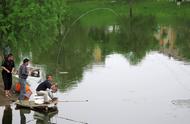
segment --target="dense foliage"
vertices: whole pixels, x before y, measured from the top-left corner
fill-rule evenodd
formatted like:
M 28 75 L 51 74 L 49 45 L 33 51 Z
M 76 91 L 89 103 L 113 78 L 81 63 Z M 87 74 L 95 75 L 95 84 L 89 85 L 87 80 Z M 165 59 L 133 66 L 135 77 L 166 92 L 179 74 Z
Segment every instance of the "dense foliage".
M 7 44 L 13 48 L 25 50 L 30 48 L 31 44 L 34 46 L 38 46 L 39 50 L 46 48 L 46 45 L 51 44 L 55 41 L 58 34 L 60 30 L 59 28 L 63 21 L 66 10 L 65 4 L 63 0 L 31 0 L 27 1 L 23 0 L 2 0 L 0 9 L 0 41 L 1 39 L 0 45 Z

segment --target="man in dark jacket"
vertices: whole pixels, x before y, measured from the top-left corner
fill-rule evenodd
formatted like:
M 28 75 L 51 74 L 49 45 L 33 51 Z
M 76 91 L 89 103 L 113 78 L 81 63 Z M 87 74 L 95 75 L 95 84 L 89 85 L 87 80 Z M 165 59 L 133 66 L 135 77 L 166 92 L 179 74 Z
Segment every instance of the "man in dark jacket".
M 52 75 L 47 75 L 46 80 L 44 82 L 40 83 L 38 87 L 37 86 L 36 91 L 37 95 L 42 96 L 44 96 L 44 101 L 45 103 L 49 103 L 49 96 L 52 100 L 53 98 L 53 94 L 51 93 L 55 93 L 57 90 L 57 85 L 54 83 L 52 83 L 53 80 Z

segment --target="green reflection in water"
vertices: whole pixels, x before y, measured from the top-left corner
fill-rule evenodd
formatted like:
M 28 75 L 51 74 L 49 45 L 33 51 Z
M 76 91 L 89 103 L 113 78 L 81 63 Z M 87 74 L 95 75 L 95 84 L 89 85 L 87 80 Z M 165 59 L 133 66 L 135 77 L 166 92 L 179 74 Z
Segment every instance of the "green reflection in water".
M 190 53 L 188 52 L 190 49 L 190 34 L 189 36 L 190 32 L 190 19 L 178 18 L 177 21 L 177 23 L 175 27 L 177 37 L 176 35 L 176 46 L 178 49 L 181 55 L 186 59 L 190 60 Z
M 96 25 L 92 23 L 90 26 L 90 18 L 87 26 L 83 22 L 79 20 L 71 29 L 69 33 L 63 42 L 63 46 L 57 66 L 57 55 L 59 51 L 60 44 L 59 43 L 62 36 L 61 34 L 55 42 L 45 42 L 45 47 L 40 47 L 43 42 L 31 44 L 24 48 L 24 43 L 20 43 L 22 50 L 12 49 L 16 58 L 17 66 L 20 62 L 24 56 L 30 57 L 33 64 L 45 65 L 46 69 L 46 73 L 50 73 L 55 74 L 56 80 L 59 84 L 61 90 L 65 90 L 75 85 L 82 80 L 84 70 L 92 68 L 92 64 L 99 64 L 103 65 L 106 56 L 113 53 L 118 53 L 123 54 L 126 58 L 132 65 L 137 65 L 145 57 L 147 53 L 154 50 L 164 52 L 162 53 L 167 54 L 167 49 L 170 56 L 174 56 L 174 51 L 179 51 L 178 56 L 184 57 L 188 59 L 190 58 L 190 53 L 186 52 L 189 48 L 189 20 L 178 21 L 175 26 L 172 25 L 168 26 L 158 25 L 155 16 L 145 16 L 142 15 L 138 16 L 134 16 L 131 18 L 126 17 L 128 16 L 117 17 L 111 24 L 107 25 Z M 58 72 L 68 72 L 68 74 L 61 74 Z M 69 24 L 64 27 L 70 27 L 71 22 L 66 24 Z
M 120 31 L 118 36 L 119 42 L 119 46 L 122 53 L 125 54 L 131 64 L 137 64 L 145 57 L 146 53 L 157 48 L 158 44 L 158 43 L 155 39 L 154 34 L 156 27 L 156 21 L 154 16 L 137 16 L 132 18 L 122 17 L 120 20 Z

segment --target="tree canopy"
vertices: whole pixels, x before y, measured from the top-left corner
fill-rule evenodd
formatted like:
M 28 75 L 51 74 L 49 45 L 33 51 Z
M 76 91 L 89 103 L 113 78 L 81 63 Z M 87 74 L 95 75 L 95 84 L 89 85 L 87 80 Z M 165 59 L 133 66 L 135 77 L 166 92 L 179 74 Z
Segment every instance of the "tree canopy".
M 17 50 L 22 48 L 27 49 L 25 48 L 30 48 L 31 44 L 38 46 L 39 50 L 46 47 L 47 44 L 52 44 L 55 40 L 58 34 L 60 25 L 62 24 L 66 10 L 66 8 L 64 0 L 45 0 L 47 1 L 41 0 L 32 0 L 28 1 L 22 0 L 2 0 L 1 4 L 0 17 L 0 33 L 1 45 L 3 44 L 2 43 L 10 45 L 10 46 L 18 48 Z M 13 44 L 15 46 L 11 46 Z

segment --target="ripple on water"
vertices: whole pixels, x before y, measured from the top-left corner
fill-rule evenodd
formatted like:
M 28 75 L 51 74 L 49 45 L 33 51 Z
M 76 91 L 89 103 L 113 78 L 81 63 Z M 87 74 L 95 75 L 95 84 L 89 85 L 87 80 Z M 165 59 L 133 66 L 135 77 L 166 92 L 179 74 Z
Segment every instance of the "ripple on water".
M 173 100 L 171 101 L 173 105 L 175 105 L 181 107 L 190 108 L 190 99 L 179 99 L 177 100 Z

